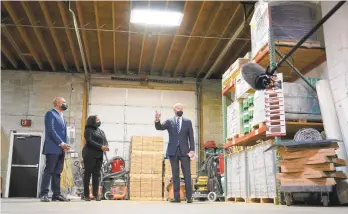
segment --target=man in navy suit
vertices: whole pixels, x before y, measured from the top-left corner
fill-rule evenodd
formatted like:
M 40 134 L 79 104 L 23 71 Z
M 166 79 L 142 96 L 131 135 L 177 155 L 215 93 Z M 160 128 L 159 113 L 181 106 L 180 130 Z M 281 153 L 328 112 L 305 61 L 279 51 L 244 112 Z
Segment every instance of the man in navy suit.
M 160 122 L 160 118 L 161 114 L 156 111 L 155 122 L 155 128 L 158 130 L 167 130 L 169 134 L 169 141 L 167 149 L 167 157 L 169 157 L 172 169 L 172 174 L 174 186 L 174 199 L 170 202 L 180 202 L 180 188 L 179 165 L 179 159 L 180 161 L 185 183 L 186 197 L 187 203 L 192 203 L 192 190 L 190 162 L 190 157 L 194 156 L 195 147 L 193 129 L 191 120 L 182 117 L 183 113 L 183 105 L 179 103 L 175 104 L 173 109 L 175 114 L 175 116 L 167 120 L 163 123 Z
M 53 102 L 54 108 L 46 113 L 45 118 L 45 140 L 43 149 L 43 153 L 46 157 L 46 164 L 42 179 L 41 186 L 41 191 L 40 198 L 42 202 L 49 202 L 48 194 L 49 190 L 49 185 L 51 182 L 51 189 L 53 193 L 52 197 L 52 201 L 70 201 L 61 195 L 60 188 L 60 179 L 64 164 L 65 151 L 69 151 L 70 147 L 68 144 L 67 129 L 66 124 L 63 117 L 63 113 L 68 107 L 64 98 L 60 97 L 56 97 Z

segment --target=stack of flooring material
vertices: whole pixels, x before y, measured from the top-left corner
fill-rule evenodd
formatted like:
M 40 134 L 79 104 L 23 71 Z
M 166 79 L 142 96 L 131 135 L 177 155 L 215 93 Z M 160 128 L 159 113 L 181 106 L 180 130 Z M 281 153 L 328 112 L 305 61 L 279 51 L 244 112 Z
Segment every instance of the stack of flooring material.
M 163 200 L 163 159 L 164 155 L 163 150 L 163 138 L 161 137 L 133 136 L 131 144 L 130 177 L 130 200 Z
M 348 177 L 342 172 L 336 171 L 336 167 L 345 166 L 346 164 L 345 160 L 337 158 L 335 150 L 339 148 L 337 144 L 333 144 L 325 147 L 313 148 L 289 148 L 283 147 L 279 149 L 279 154 L 284 160 L 279 161 L 281 172 L 277 176 L 282 186 L 327 186 L 336 184 L 336 180 L 341 179 L 345 179 Z
M 172 177 L 172 171 L 169 159 L 166 159 L 164 162 L 164 198 L 167 199 L 168 199 L 168 194 L 167 187 L 170 183 L 170 181 Z M 191 164 L 190 162 L 191 168 L 191 174 L 192 186 L 194 189 L 194 185 L 196 181 L 197 173 L 197 164 L 196 160 L 191 160 Z M 183 176 L 181 166 L 179 170 L 180 172 L 180 178 L 184 178 Z

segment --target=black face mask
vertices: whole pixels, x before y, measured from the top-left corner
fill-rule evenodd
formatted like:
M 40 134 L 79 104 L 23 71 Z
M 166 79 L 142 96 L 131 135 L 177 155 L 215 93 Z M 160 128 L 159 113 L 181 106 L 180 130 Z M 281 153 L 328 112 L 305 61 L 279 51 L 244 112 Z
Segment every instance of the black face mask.
M 177 111 L 176 114 L 179 118 L 180 117 L 183 115 L 183 111 Z
M 64 103 L 64 104 L 61 105 L 61 109 L 64 111 L 68 109 L 68 105 Z
M 100 127 L 101 123 L 99 120 L 97 123 L 96 121 L 96 126 L 99 127 Z

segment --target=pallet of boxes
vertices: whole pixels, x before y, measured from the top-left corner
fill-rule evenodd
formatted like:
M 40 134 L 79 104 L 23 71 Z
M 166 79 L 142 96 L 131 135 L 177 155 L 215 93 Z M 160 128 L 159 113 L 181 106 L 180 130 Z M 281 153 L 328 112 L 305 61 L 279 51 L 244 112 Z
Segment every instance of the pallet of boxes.
M 344 172 L 339 171 L 337 167 L 346 166 L 345 160 L 338 158 L 336 154 L 336 149 L 338 149 L 338 143 L 318 144 L 320 143 L 309 146 L 293 147 L 283 147 L 279 148 L 278 153 L 282 160 L 279 161 L 280 171 L 276 178 L 280 181 L 280 190 L 284 197 L 284 201 L 289 207 L 292 203 L 294 198 L 294 194 L 299 193 L 318 193 L 324 206 L 328 206 L 330 193 L 333 191 L 333 186 L 335 185 L 341 180 L 348 179 Z
M 163 160 L 164 156 L 163 147 L 163 138 L 155 136 L 151 137 L 145 136 L 133 136 L 131 141 L 130 180 L 130 200 L 163 200 Z
M 165 200 L 169 200 L 173 199 L 173 189 L 172 191 L 173 186 L 171 182 L 172 176 L 172 171 L 169 159 L 166 159 L 164 162 L 164 198 Z M 191 173 L 192 187 L 194 191 L 194 184 L 196 183 L 197 171 L 197 164 L 196 160 L 192 160 L 190 161 L 191 169 Z M 181 182 L 180 192 L 180 196 L 181 200 L 185 200 L 185 189 L 184 182 Z M 181 167 L 179 170 L 180 172 L 180 179 L 183 181 L 184 176 L 183 175 Z

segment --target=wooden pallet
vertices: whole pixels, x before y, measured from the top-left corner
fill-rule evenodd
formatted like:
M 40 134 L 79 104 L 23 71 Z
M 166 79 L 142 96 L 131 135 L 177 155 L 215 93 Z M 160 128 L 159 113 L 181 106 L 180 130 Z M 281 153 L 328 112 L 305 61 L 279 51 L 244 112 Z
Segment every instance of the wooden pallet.
M 130 200 L 139 201 L 162 201 L 165 200 L 161 197 L 130 197 Z
M 230 197 L 232 198 L 228 198 L 227 200 L 233 202 L 246 202 L 246 200 L 244 198 L 240 197 Z
M 247 203 L 274 203 L 275 201 L 275 199 L 273 198 L 247 198 Z
M 253 131 L 262 127 L 266 126 L 266 123 L 264 122 L 260 122 L 262 123 L 256 124 L 253 126 Z

